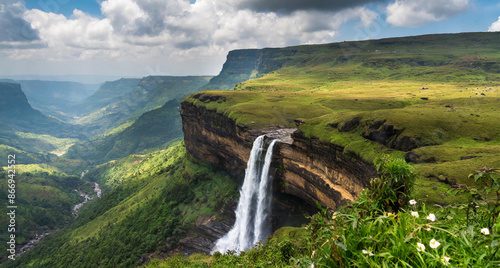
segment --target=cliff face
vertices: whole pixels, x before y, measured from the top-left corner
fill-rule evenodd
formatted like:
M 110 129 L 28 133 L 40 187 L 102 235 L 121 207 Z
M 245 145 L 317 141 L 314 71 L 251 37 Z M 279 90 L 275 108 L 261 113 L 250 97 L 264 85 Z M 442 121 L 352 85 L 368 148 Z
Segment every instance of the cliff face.
M 361 190 L 369 185 L 370 179 L 376 175 L 376 171 L 374 167 L 352 156 L 344 155 L 343 148 L 321 142 L 316 139 L 307 139 L 300 131 L 294 131 L 291 136 L 293 143 L 280 143 L 278 154 L 278 160 L 281 168 L 277 170 L 276 176 L 278 180 L 284 182 L 284 191 L 288 193 L 296 196 L 311 204 L 319 202 L 333 208 L 335 208 L 343 203 L 343 199 L 352 201 L 356 199 Z
M 274 189 L 284 193 L 293 195 L 312 205 L 319 202 L 334 209 L 343 203 L 343 199 L 354 200 L 362 189 L 368 186 L 370 180 L 375 174 L 375 169 L 370 165 L 352 156 L 348 156 L 343 153 L 343 148 L 323 143 L 313 139 L 308 139 L 295 129 L 282 129 L 275 127 L 260 130 L 248 129 L 241 125 L 237 125 L 233 120 L 213 110 L 209 110 L 204 107 L 197 107 L 190 102 L 184 101 L 181 108 L 181 114 L 183 121 L 184 138 L 187 151 L 194 157 L 240 173 L 245 169 L 254 139 L 258 136 L 264 134 L 270 138 L 278 138 L 282 140 L 275 150 L 274 166 L 276 173 Z
M 5 124 L 9 127 L 5 129 L 11 128 L 16 131 L 41 134 L 48 134 L 57 137 L 62 137 L 83 138 L 83 135 L 80 135 L 78 126 L 73 126 L 47 116 L 37 110 L 32 108 L 21 88 L 20 84 L 6 83 L 0 82 L 0 124 Z
M 263 49 L 247 49 L 230 51 L 227 57 L 220 74 L 212 78 L 208 84 L 203 87 L 203 90 L 225 90 L 232 89 L 236 84 L 276 70 L 286 65 L 290 57 L 294 56 L 297 52 L 294 48 L 285 48 L 283 49 L 269 48 Z
M 0 99 L 0 111 L 2 116 L 9 117 L 20 117 L 27 113 L 30 115 L 38 112 L 31 108 L 31 106 L 28 102 L 26 96 L 22 90 L 20 84 L 6 83 L 0 82 L 0 96 L 3 96 Z

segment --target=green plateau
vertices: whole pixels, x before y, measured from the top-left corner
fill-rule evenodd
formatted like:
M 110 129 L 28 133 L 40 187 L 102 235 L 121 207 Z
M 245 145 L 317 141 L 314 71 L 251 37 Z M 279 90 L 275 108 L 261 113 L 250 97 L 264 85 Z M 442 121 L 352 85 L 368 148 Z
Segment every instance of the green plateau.
M 417 181 L 421 197 L 433 202 L 447 200 L 443 184 L 456 185 L 472 183 L 466 176 L 484 166 L 496 167 L 500 166 L 500 101 L 500 56 L 496 49 L 500 43 L 500 35 L 496 33 L 468 33 L 464 34 L 434 35 L 305 46 L 261 50 L 264 59 L 254 66 L 257 78 L 237 84 L 233 91 L 207 91 L 202 93 L 211 98 L 197 94 L 183 100 L 225 115 L 250 128 L 264 128 L 272 126 L 297 127 L 308 137 L 343 147 L 345 153 L 361 158 L 369 163 L 382 154 L 392 154 L 406 157 L 407 161 L 415 163 L 421 179 Z

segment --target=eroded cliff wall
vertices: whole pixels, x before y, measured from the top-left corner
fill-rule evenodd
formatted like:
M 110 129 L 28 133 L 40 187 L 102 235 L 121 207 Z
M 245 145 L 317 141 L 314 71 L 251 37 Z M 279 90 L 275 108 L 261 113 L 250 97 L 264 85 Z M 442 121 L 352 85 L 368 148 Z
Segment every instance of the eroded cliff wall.
M 321 142 L 316 139 L 309 139 L 296 129 L 281 129 L 277 127 L 268 127 L 264 129 L 250 129 L 238 124 L 228 117 L 208 109 L 203 106 L 198 107 L 188 101 L 183 101 L 181 111 L 183 122 L 184 138 L 187 151 L 194 157 L 214 164 L 226 169 L 241 172 L 245 169 L 254 139 L 258 136 L 264 134 L 270 138 L 282 138 L 275 151 L 274 165 L 276 172 L 275 185 L 279 185 L 279 191 L 296 196 L 314 206 L 317 201 L 334 209 L 343 203 L 345 199 L 354 200 L 363 188 L 367 187 L 371 178 L 375 176 L 376 172 L 373 166 L 353 156 L 345 155 L 343 148 Z

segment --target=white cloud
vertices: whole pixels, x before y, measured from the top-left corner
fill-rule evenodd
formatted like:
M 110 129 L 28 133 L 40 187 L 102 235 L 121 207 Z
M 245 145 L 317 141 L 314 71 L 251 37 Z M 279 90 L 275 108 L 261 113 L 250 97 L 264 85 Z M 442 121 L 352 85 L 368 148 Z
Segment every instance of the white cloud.
M 28 43 L 38 40 L 38 33 L 31 28 L 29 24 L 22 16 L 23 13 L 26 9 L 24 5 L 20 2 L 16 0 L 2 0 L 2 3 L 0 3 L 0 45 L 15 45 L 17 46 Z
M 386 9 L 387 13 L 387 22 L 388 22 L 395 26 L 410 27 L 416 27 L 424 25 L 431 22 L 443 20 L 464 11 L 468 8 L 468 0 L 418 0 L 420 1 L 412 0 L 396 0 L 395 2 L 388 5 Z
M 147 18 L 147 14 L 132 0 L 109 0 L 101 3 L 101 12 L 108 18 L 111 23 L 115 32 L 126 34 L 130 34 L 136 32 L 139 23 Z
M 29 50 L 22 52 L 17 51 L 11 54 L 11 58 L 19 57 L 26 58 L 43 58 L 47 60 L 65 61 L 68 60 L 85 60 L 91 58 L 106 56 L 106 57 L 112 57 L 114 53 L 110 50 L 118 47 L 114 39 L 112 26 L 109 19 L 98 19 L 90 16 L 79 10 L 74 10 L 73 14 L 69 19 L 62 15 L 53 13 L 49 13 L 36 9 L 24 11 L 24 17 L 39 33 L 41 40 L 48 46 L 40 50 Z
M 80 61 L 109 61 L 136 62 L 147 66 L 142 69 L 158 69 L 157 65 L 168 65 L 166 72 L 177 73 L 181 69 L 187 73 L 207 72 L 202 63 L 212 62 L 211 69 L 215 65 L 219 68 L 229 50 L 243 48 L 256 48 L 331 42 L 341 25 L 348 21 L 359 21 L 361 26 L 368 26 L 378 17 L 376 13 L 364 7 L 346 8 L 339 11 L 298 10 L 286 13 L 272 12 L 262 12 L 241 7 L 233 0 L 198 0 L 192 4 L 185 0 L 106 0 L 101 3 L 102 18 L 96 18 L 76 9 L 69 18 L 59 14 L 50 13 L 35 9 L 23 11 L 22 17 L 38 34 L 40 39 L 47 47 L 12 51 L 5 55 L 10 59 L 29 59 L 61 62 Z M 186 68 L 196 68 L 189 72 Z
M 499 16 L 498 21 L 494 22 L 489 28 L 488 31 L 492 32 L 496 31 L 500 31 L 500 18 Z

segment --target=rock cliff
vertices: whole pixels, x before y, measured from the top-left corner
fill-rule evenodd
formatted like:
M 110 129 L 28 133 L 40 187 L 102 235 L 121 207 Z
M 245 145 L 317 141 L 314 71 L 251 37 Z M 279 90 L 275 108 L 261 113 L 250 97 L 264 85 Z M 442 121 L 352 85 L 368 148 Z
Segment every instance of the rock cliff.
M 46 115 L 37 110 L 32 108 L 26 96 L 22 90 L 20 84 L 6 83 L 0 81 L 0 124 L 5 132 L 0 134 L 0 139 L 3 138 L 8 140 L 12 138 L 7 138 L 3 135 L 7 134 L 7 130 L 17 131 L 40 134 L 48 134 L 57 137 L 83 138 L 84 136 L 79 133 L 79 127 L 67 124 Z M 16 142 L 9 145 L 18 146 L 18 141 L 13 141 Z
M 184 138 L 187 151 L 194 157 L 240 174 L 244 171 L 254 139 L 258 136 L 264 134 L 271 139 L 278 138 L 282 140 L 275 150 L 274 166 L 276 175 L 274 189 L 283 193 L 295 196 L 312 205 L 318 202 L 335 209 L 346 200 L 354 200 L 362 189 L 369 185 L 369 181 L 376 173 L 374 167 L 353 156 L 344 154 L 343 148 L 305 137 L 301 132 L 293 128 L 281 128 L 277 126 L 268 126 L 257 128 L 240 125 L 230 118 L 214 110 L 210 110 L 203 106 L 198 107 L 188 101 L 184 101 L 181 106 L 181 114 L 183 121 Z M 198 94 L 193 98 L 203 98 L 203 94 Z

